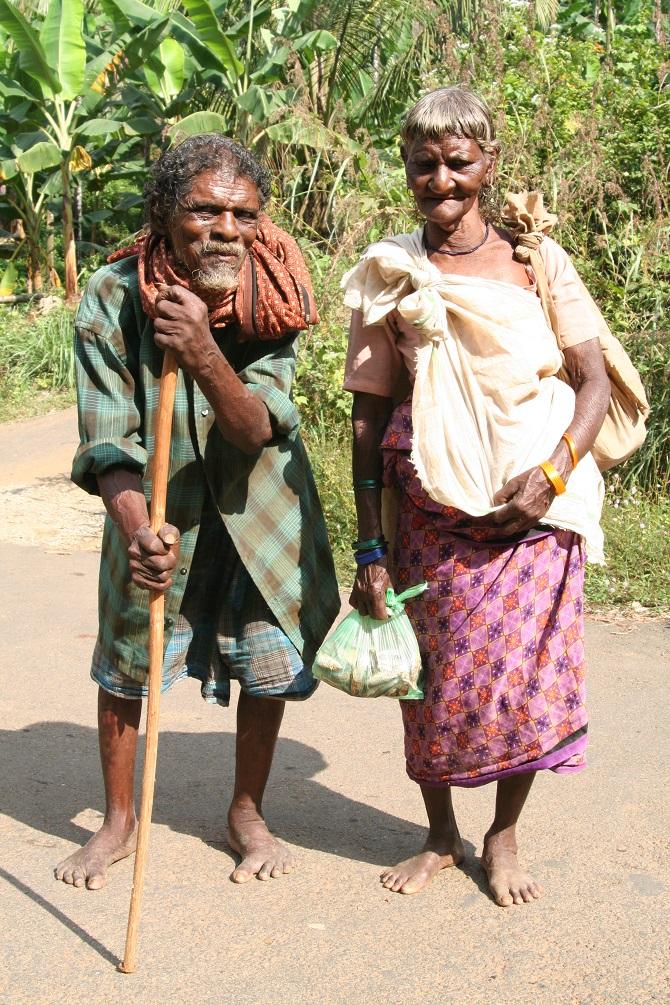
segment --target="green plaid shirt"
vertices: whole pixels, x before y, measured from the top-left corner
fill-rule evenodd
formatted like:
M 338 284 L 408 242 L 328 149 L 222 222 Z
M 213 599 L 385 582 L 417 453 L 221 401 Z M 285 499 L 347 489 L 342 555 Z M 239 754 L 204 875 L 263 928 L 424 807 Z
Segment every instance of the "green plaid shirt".
M 340 609 L 338 589 L 323 516 L 309 462 L 298 431 L 299 418 L 290 396 L 296 361 L 297 333 L 276 341 L 237 342 L 234 327 L 213 331 L 218 345 L 249 390 L 265 402 L 273 424 L 274 438 L 258 455 L 248 456 L 225 440 L 217 427 L 213 410 L 193 379 L 180 371 L 173 420 L 166 520 L 181 530 L 180 556 L 172 587 L 165 599 L 165 646 L 170 642 L 189 574 L 198 575 L 192 564 L 203 505 L 208 488 L 243 562 L 277 620 L 308 665 Z M 115 464 L 141 474 L 147 501 L 151 496 L 150 458 L 153 452 L 162 356 L 153 339 L 153 323 L 142 310 L 137 280 L 137 258 L 131 257 L 100 269 L 89 282 L 77 314 L 75 333 L 80 443 L 73 462 L 72 480 L 90 493 L 98 493 L 97 476 Z M 109 516 L 105 523 L 100 567 L 98 651 L 120 672 L 144 682 L 147 670 L 148 592 L 135 588 L 130 579 L 126 545 Z

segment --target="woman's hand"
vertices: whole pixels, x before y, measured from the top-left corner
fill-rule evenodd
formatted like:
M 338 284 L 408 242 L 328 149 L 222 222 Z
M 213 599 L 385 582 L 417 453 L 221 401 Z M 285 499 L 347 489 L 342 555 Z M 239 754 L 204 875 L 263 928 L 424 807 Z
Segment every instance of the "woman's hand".
M 368 565 L 359 566 L 349 600 L 350 604 L 362 615 L 369 615 L 377 620 L 386 620 L 388 616 L 385 602 L 386 591 L 392 584 L 387 569 L 387 561 L 384 557 Z
M 555 497 L 555 491 L 540 468 L 535 467 L 513 478 L 495 494 L 493 502 L 497 505 L 502 505 L 501 509 L 484 518 L 487 524 L 491 523 L 499 528 L 501 537 L 507 537 L 525 532 L 536 526 L 540 518 L 545 515 Z

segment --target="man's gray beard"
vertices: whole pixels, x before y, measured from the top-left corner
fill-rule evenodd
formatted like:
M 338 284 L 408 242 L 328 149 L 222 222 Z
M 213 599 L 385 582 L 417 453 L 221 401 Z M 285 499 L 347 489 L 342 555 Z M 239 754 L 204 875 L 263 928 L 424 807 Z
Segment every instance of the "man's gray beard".
M 221 262 L 204 269 L 202 268 L 192 271 L 191 276 L 194 287 L 209 291 L 227 291 L 235 289 L 239 282 L 239 269 L 234 269 L 228 263 Z
M 203 259 L 203 266 L 192 271 L 191 276 L 193 285 L 205 291 L 227 291 L 235 289 L 238 285 L 240 272 L 245 257 L 243 253 L 234 267 L 226 261 L 212 261 L 208 262 L 206 258 Z M 237 253 L 238 248 L 229 246 L 222 242 L 212 242 L 206 241 L 203 245 L 201 253 L 204 257 L 208 253 L 219 251 L 223 253 Z

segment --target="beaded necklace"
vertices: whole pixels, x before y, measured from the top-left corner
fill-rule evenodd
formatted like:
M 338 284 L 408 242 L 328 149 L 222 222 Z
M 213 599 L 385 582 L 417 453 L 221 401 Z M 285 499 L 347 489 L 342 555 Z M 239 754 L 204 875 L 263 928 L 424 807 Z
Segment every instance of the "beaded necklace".
M 461 256 L 471 254 L 483 246 L 489 237 L 490 225 L 488 221 L 485 225 L 484 235 L 479 243 L 469 249 L 457 251 L 440 249 L 432 246 L 427 242 L 425 227 L 423 233 L 423 239 L 426 249 L 430 252 L 451 256 Z

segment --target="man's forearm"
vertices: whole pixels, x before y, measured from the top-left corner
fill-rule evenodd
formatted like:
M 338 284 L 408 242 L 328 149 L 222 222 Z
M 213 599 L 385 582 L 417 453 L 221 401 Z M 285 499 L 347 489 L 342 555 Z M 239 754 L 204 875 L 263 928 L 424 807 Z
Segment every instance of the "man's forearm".
M 246 388 L 220 350 L 212 335 L 206 305 L 194 294 L 178 286 L 166 287 L 157 302 L 157 315 L 154 321 L 154 340 L 161 349 L 172 351 L 181 368 L 195 380 L 214 410 L 218 428 L 225 439 L 245 453 L 256 454 L 272 439 L 273 431 L 268 410 L 264 403 Z
M 218 426 L 225 439 L 246 453 L 255 454 L 269 442 L 273 434 L 268 410 L 264 403 L 248 390 L 215 344 L 207 356 L 205 362 L 193 376 L 205 396 L 213 408 Z
M 109 516 L 121 532 L 126 542 L 130 576 L 135 587 L 160 593 L 166 593 L 172 585 L 172 577 L 179 555 L 179 530 L 175 527 L 166 523 L 154 533 L 151 529 L 149 516 L 140 476 L 135 472 L 120 467 L 113 468 L 98 476 L 98 485 Z
M 117 466 L 97 476 L 100 493 L 108 514 L 129 544 L 138 528 L 149 526 L 149 513 L 139 473 Z

